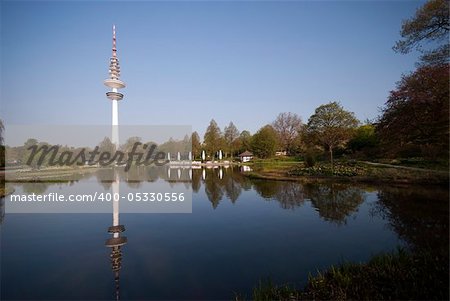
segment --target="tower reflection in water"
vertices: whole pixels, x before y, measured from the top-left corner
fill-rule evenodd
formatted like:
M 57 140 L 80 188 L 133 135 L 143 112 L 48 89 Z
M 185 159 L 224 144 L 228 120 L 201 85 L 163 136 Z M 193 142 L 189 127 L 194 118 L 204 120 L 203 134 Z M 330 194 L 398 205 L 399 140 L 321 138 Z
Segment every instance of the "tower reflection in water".
M 120 191 L 119 187 L 120 183 L 119 175 L 117 171 L 114 171 L 114 178 L 112 183 L 113 209 L 113 224 L 108 229 L 108 233 L 112 234 L 112 237 L 106 240 L 105 246 L 111 248 L 110 258 L 112 270 L 114 274 L 115 294 L 115 299 L 118 300 L 120 299 L 120 273 L 122 257 L 122 252 L 121 248 L 127 243 L 127 238 L 121 235 L 125 230 L 124 225 L 120 225 L 119 220 L 119 211 Z

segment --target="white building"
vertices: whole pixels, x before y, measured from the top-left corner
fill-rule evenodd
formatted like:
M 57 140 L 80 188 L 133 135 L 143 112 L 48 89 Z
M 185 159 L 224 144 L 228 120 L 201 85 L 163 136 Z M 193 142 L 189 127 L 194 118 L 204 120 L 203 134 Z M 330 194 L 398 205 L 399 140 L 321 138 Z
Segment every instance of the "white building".
M 253 158 L 253 153 L 249 152 L 250 151 L 246 151 L 244 152 L 239 155 L 241 162 L 248 162 L 252 160 Z

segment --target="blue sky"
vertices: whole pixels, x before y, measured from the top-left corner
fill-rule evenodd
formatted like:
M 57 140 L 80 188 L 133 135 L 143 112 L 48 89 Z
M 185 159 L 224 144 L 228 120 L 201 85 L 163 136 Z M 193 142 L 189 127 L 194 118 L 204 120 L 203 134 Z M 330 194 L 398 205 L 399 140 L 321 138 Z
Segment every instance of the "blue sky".
M 202 135 L 213 117 L 222 128 L 232 120 L 240 130 L 247 129 L 253 133 L 260 127 L 274 120 L 278 113 L 290 111 L 299 114 L 305 122 L 318 105 L 337 100 L 361 120 L 376 118 L 388 95 L 402 75 L 413 70 L 418 54 L 400 55 L 391 50 L 399 35 L 402 20 L 411 17 L 423 1 L 328 1 L 244 2 L 232 1 L 162 2 L 140 1 L 135 2 L 41 1 L 35 2 L 1 1 L 1 101 L 0 116 L 7 124 L 111 124 L 111 106 L 105 95 L 107 89 L 102 83 L 108 76 L 108 65 L 111 52 L 111 27 L 114 22 L 117 28 L 118 50 L 123 79 L 127 84 L 124 99 L 119 106 L 121 124 L 165 124 L 190 125 Z

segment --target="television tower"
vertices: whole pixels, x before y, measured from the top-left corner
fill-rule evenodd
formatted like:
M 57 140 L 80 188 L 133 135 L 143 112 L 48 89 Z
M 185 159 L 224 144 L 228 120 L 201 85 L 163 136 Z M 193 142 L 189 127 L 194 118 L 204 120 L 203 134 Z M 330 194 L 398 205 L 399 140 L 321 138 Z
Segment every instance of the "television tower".
M 107 98 L 112 101 L 112 137 L 111 142 L 115 145 L 117 150 L 119 146 L 119 132 L 118 109 L 118 101 L 123 99 L 123 94 L 118 92 L 118 90 L 123 88 L 126 86 L 124 82 L 120 80 L 120 69 L 119 60 L 117 56 L 116 41 L 116 36 L 115 25 L 113 25 L 112 46 L 112 57 L 110 58 L 109 75 L 108 79 L 104 80 L 104 84 L 112 90 L 106 93 Z

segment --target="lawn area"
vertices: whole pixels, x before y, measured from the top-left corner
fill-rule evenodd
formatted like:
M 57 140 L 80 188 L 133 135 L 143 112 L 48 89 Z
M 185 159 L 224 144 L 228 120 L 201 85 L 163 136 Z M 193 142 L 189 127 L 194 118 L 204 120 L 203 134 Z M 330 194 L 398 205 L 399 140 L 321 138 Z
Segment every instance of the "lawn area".
M 435 169 L 430 169 L 420 168 L 416 166 L 412 167 L 383 163 L 349 160 L 344 160 L 336 161 L 333 166 L 328 162 L 316 162 L 308 167 L 306 162 L 295 160 L 277 160 L 270 159 L 266 160 L 258 160 L 253 162 L 253 172 L 248 174 L 249 177 L 265 179 L 280 180 L 285 180 L 306 179 L 310 180 L 331 179 L 341 181 L 380 182 L 385 182 L 403 184 L 420 184 L 447 185 L 449 180 L 449 175 L 448 171 L 441 168 Z

